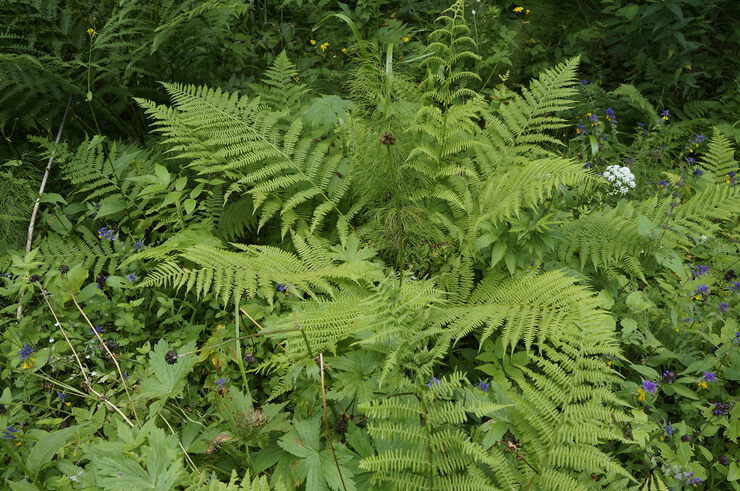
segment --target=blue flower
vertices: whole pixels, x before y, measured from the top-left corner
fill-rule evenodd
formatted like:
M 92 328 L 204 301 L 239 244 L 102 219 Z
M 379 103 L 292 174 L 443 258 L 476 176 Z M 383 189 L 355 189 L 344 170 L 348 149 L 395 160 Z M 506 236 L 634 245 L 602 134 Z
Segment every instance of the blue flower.
M 227 381 L 227 379 L 222 377 L 220 377 L 215 382 L 218 387 L 218 388 L 222 388 L 223 386 Z
M 661 188 L 665 188 L 668 186 L 668 182 L 665 180 L 660 180 L 658 183 L 658 187 Z
M 713 382 L 716 381 L 716 377 L 714 372 L 706 372 L 705 370 L 704 375 L 705 381 L 709 382 Z
M 693 140 L 695 143 L 699 143 L 703 142 L 705 138 L 704 135 L 698 134 L 694 137 L 696 138 Z
M 614 110 L 611 108 L 607 108 L 606 111 L 606 116 L 607 120 L 613 123 L 617 123 L 617 121 Z
M 58 398 L 60 402 L 64 402 L 66 397 L 66 393 L 64 392 L 58 392 Z
M 102 274 L 96 275 L 96 279 L 97 287 L 102 289 L 105 285 L 105 283 L 108 277 Z
M 694 274 L 697 278 L 702 276 L 710 271 L 709 267 L 705 265 L 699 265 L 694 268 Z
M 15 432 L 16 434 L 19 430 L 18 429 L 11 426 L 7 426 L 5 430 L 3 430 L 3 434 L 2 438 L 8 440 L 10 440 L 16 438 Z
M 671 371 L 667 370 L 663 372 L 662 377 L 662 382 L 665 383 L 672 383 L 675 381 L 676 377 L 676 373 Z
M 482 391 L 485 393 L 488 391 L 491 386 L 492 385 L 483 381 L 480 381 L 479 383 L 474 386 L 477 387 Z
M 26 361 L 35 350 L 27 344 L 24 344 L 22 348 L 17 352 L 20 358 L 24 361 Z
M 718 305 L 718 310 L 720 313 L 724 313 L 728 310 L 729 304 L 728 302 L 723 302 Z
M 576 130 L 577 134 L 586 134 L 586 130 L 585 125 L 579 124 L 578 126 L 577 124 Z
M 687 163 L 692 165 L 695 164 L 696 161 L 694 157 L 687 157 L 686 160 Z M 695 170 L 694 172 L 696 172 Z
M 697 288 L 696 293 L 697 295 L 706 293 L 708 291 L 708 287 L 705 285 L 701 285 Z
M 139 251 L 144 248 L 144 242 L 142 241 L 136 241 L 133 245 L 133 247 L 135 251 Z
M 103 228 L 98 229 L 97 234 L 98 232 L 98 237 L 101 239 L 112 241 L 117 240 L 117 236 L 115 235 L 115 231 L 106 227 L 101 227 Z
M 437 384 L 441 384 L 442 382 L 441 380 L 433 377 L 431 377 L 430 382 L 424 385 L 431 388 L 432 386 Z
M 672 437 L 674 430 L 670 422 L 668 422 L 665 427 L 664 429 L 666 433 L 667 433 L 669 437 Z
M 126 276 L 126 277 L 130 282 L 134 283 L 138 281 L 138 277 L 133 273 L 131 273 Z
M 282 283 L 277 285 L 277 291 L 280 292 L 287 292 L 286 288 L 286 284 L 282 284 Z
M 703 175 L 703 173 L 702 169 L 698 168 L 695 168 L 693 172 L 693 175 L 697 177 L 699 177 Z
M 96 326 L 90 331 L 94 334 L 96 333 L 101 334 L 105 332 L 105 329 L 101 326 Z
M 653 393 L 654 394 L 657 388 L 657 383 L 655 383 L 649 380 L 644 380 L 642 384 L 642 388 L 647 392 Z
M 733 281 L 732 284 L 732 286 L 730 287 L 732 291 L 740 291 L 740 281 Z
M 665 121 L 669 120 L 670 112 L 670 111 L 666 109 L 660 113 L 661 119 L 663 119 Z
M 591 82 L 588 80 L 583 79 L 579 81 L 582 86 L 585 86 L 589 84 Z

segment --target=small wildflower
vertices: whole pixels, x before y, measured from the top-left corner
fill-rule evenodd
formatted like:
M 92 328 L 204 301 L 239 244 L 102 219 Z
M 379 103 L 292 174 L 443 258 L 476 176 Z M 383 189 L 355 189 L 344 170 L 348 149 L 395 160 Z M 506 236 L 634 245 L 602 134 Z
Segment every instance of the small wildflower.
M 576 133 L 579 134 L 585 134 L 586 132 L 585 125 L 579 124 L 576 128 Z
M 223 386 L 227 381 L 227 379 L 223 377 L 219 377 L 215 382 L 217 386 L 219 389 L 223 388 Z
M 736 173 L 733 171 L 732 171 L 728 173 L 726 178 L 725 179 L 725 183 L 730 184 L 734 186 L 735 184 Z
M 690 478 L 686 480 L 686 484 L 693 485 L 691 486 L 696 487 L 699 485 L 703 484 L 703 480 L 701 478 L 695 477 L 697 478 Z
M 31 354 L 35 351 L 32 347 L 27 344 L 24 344 L 22 348 L 17 352 L 20 358 L 25 361 L 29 359 Z
M 724 455 L 720 455 L 717 459 L 720 464 L 724 466 L 728 466 L 729 465 L 729 461 L 728 457 Z
M 646 400 L 646 391 L 641 388 L 639 388 L 637 392 L 638 394 L 637 400 L 640 402 L 645 402 Z
M 64 402 L 66 397 L 66 393 L 64 392 L 58 392 L 58 398 L 60 402 Z
M 98 34 L 95 30 L 95 29 L 91 27 L 86 30 L 86 32 L 87 34 L 92 37 Z
M 736 273 L 734 270 L 730 269 L 728 270 L 727 270 L 723 278 L 729 281 L 735 278 L 736 277 Z
M 347 48 L 345 47 L 344 46 L 341 50 L 342 53 L 347 54 L 348 52 Z
M 586 115 L 591 123 L 592 127 L 598 126 L 600 123 L 597 115 L 593 113 L 587 113 Z
M 133 247 L 135 251 L 139 251 L 144 248 L 144 242 L 142 241 L 136 241 L 133 245 Z
M 666 433 L 670 437 L 672 437 L 674 430 L 670 422 L 668 422 L 664 428 L 664 429 Z
M 178 355 L 176 350 L 169 350 L 165 355 L 165 362 L 171 365 L 176 364 L 178 359 Z
M 691 440 L 691 436 L 692 435 L 686 434 L 682 436 L 681 439 L 684 442 L 689 442 Z
M 702 169 L 698 168 L 695 168 L 693 172 L 693 175 L 697 177 L 699 177 L 703 175 L 703 173 Z
M 606 117 L 608 121 L 613 123 L 617 123 L 617 121 L 614 110 L 611 108 L 607 108 L 606 111 Z
M 529 15 L 531 12 L 531 10 L 530 9 L 526 9 L 525 11 L 525 15 Z
M 430 382 L 426 384 L 424 384 L 428 387 L 432 387 L 432 386 L 437 384 L 441 384 L 442 382 L 441 380 L 433 377 L 431 377 Z
M 313 39 L 311 39 L 310 42 L 311 45 L 314 46 L 317 44 L 317 41 Z
M 104 240 L 113 241 L 117 240 L 117 236 L 115 235 L 115 231 L 106 227 L 101 227 L 103 228 L 98 229 L 97 233 L 99 238 Z
M 582 86 L 586 86 L 586 85 L 590 84 L 590 81 L 588 80 L 582 79 L 581 78 L 580 83 Z
M 697 296 L 700 295 L 704 294 L 708 292 L 708 288 L 707 286 L 702 284 L 697 288 L 696 293 Z
M 330 45 L 330 43 L 328 42 L 326 42 L 320 45 L 320 49 L 323 51 L 327 51 L 326 50 Z
M 706 372 L 705 370 L 704 375 L 705 381 L 709 382 L 713 382 L 716 381 L 715 373 L 713 372 Z
M 3 430 L 3 434 L 2 438 L 7 440 L 11 440 L 16 438 L 15 434 L 19 431 L 18 429 L 11 426 L 7 426 L 5 430 Z
M 277 291 L 282 293 L 286 293 L 287 295 L 287 291 L 286 284 L 277 284 Z
M 706 265 L 699 265 L 694 268 L 694 274 L 697 278 L 702 276 L 710 271 L 710 268 Z
M 513 9 L 513 12 L 519 13 L 523 11 L 524 9 L 523 7 L 519 6 L 518 6 Z
M 380 138 L 380 142 L 385 145 L 394 145 L 396 142 L 396 138 L 394 134 L 390 133 L 386 133 Z
M 661 119 L 665 121 L 668 121 L 670 116 L 670 111 L 666 109 L 660 113 Z
M 592 167 L 594 165 L 590 162 L 586 162 L 583 166 L 584 169 L 588 169 Z
M 733 291 L 740 291 L 740 281 L 733 281 L 732 284 L 733 285 L 729 288 Z
M 90 331 L 94 334 L 96 333 L 101 334 L 105 332 L 105 329 L 101 326 L 94 326 L 94 328 Z
M 51 344 L 55 342 L 55 339 L 52 337 L 51 336 L 48 340 L 49 343 Z
M 101 289 L 105 286 L 105 283 L 108 278 L 108 277 L 102 274 L 96 275 L 96 279 L 97 287 Z
M 136 274 L 132 273 L 131 273 L 126 276 L 126 277 L 129 281 L 133 283 L 137 282 L 139 278 L 138 278 Z
M 655 383 L 649 380 L 644 380 L 642 384 L 642 389 L 653 394 L 654 394 L 657 388 L 657 383 Z
M 58 269 L 60 273 L 64 275 L 64 274 L 68 273 L 69 269 L 69 267 L 68 266 L 63 264 L 64 265 L 60 265 Z
M 668 186 L 668 182 L 665 180 L 660 180 L 658 183 L 658 187 L 661 188 L 665 188 Z
M 672 383 L 674 382 L 676 378 L 676 374 L 672 371 L 667 370 L 663 372 L 662 377 L 662 382 L 665 383 Z
M 728 414 L 732 406 L 732 405 L 728 403 L 718 402 L 714 402 L 713 405 L 714 405 L 713 414 L 716 415 L 720 416 L 718 415 Z
M 474 386 L 477 387 L 483 392 L 486 393 L 489 389 L 491 385 L 492 384 L 487 383 L 483 381 L 480 381 L 479 383 Z
M 404 43 L 408 43 L 410 40 L 411 39 L 407 36 L 404 36 L 402 39 L 402 40 Z
M 729 303 L 727 302 L 723 302 L 719 304 L 717 308 L 719 313 L 723 313 L 727 312 L 729 305 Z
M 708 385 L 706 381 L 702 381 L 697 384 L 700 389 L 707 389 L 708 387 Z

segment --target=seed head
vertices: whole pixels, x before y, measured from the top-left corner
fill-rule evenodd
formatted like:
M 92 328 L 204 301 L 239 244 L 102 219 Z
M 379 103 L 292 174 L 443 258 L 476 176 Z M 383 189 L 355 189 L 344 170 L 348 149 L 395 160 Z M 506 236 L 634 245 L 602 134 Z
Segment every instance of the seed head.
M 396 137 L 391 133 L 386 133 L 380 138 L 380 142 L 385 145 L 392 145 L 396 143 Z
M 178 359 L 178 355 L 176 350 L 169 350 L 165 355 L 165 360 L 168 364 L 172 365 L 176 363 Z

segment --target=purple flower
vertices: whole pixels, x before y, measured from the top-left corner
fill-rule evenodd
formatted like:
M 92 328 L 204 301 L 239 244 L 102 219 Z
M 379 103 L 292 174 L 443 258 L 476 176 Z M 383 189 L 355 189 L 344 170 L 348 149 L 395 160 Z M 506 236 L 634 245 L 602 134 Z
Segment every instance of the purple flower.
M 706 293 L 708 292 L 708 288 L 707 286 L 702 284 L 697 288 L 696 293 L 697 295 Z
M 93 330 L 92 328 L 91 331 L 94 335 L 97 331 L 98 334 L 101 334 L 105 332 L 105 329 L 101 326 L 95 326 Z
M 654 394 L 657 388 L 657 383 L 655 383 L 649 380 L 644 380 L 642 384 L 642 388 L 647 392 Z
M 64 392 L 58 392 L 58 398 L 60 402 L 64 402 L 66 397 L 66 393 Z
M 590 82 L 589 80 L 581 79 L 580 82 L 581 85 L 584 86 L 588 85 Z
M 11 426 L 7 426 L 5 430 L 3 430 L 3 434 L 2 438 L 8 440 L 10 440 L 16 438 L 15 432 L 16 434 L 19 430 L 18 429 Z
M 674 430 L 670 422 L 668 422 L 665 427 L 664 429 L 666 433 L 667 433 L 669 437 L 672 437 Z
M 133 273 L 131 273 L 126 276 L 126 277 L 130 282 L 134 283 L 138 281 L 138 277 Z
M 676 377 L 676 373 L 671 371 L 667 370 L 663 372 L 662 377 L 662 382 L 665 383 L 672 383 L 675 381 Z
M 479 384 L 476 384 L 475 387 L 477 387 L 482 391 L 485 393 L 488 391 L 491 385 L 492 384 L 487 383 L 483 381 L 480 381 Z
M 733 281 L 732 284 L 732 286 L 730 287 L 732 291 L 739 291 L 740 289 L 740 281 Z
M 660 113 L 661 119 L 665 120 L 666 121 L 668 120 L 670 115 L 670 111 L 666 109 Z
M 713 372 L 706 372 L 705 370 L 704 375 L 705 381 L 709 382 L 713 382 L 716 381 L 715 373 Z
M 736 277 L 736 273 L 734 270 L 730 269 L 728 270 L 727 270 L 723 278 L 728 281 L 732 280 Z
M 430 382 L 424 385 L 431 388 L 432 386 L 437 384 L 441 384 L 442 382 L 441 380 L 433 377 L 431 377 Z
M 222 388 L 223 386 L 227 381 L 227 379 L 222 377 L 220 377 L 215 382 L 218 387 L 218 388 Z
M 142 241 L 136 241 L 133 245 L 133 247 L 135 251 L 139 251 L 144 248 L 144 242 Z
M 286 292 L 286 284 L 278 284 L 277 287 L 277 291 L 283 293 L 281 292 Z
M 703 171 L 699 168 L 695 168 L 697 169 L 694 169 L 693 174 L 694 176 L 699 177 L 703 175 Z
M 710 270 L 709 266 L 703 265 L 699 265 L 694 268 L 694 274 L 697 278 L 709 272 Z
M 117 240 L 117 236 L 115 235 L 115 231 L 106 227 L 101 227 L 97 232 L 100 239 L 111 241 Z
M 19 356 L 22 360 L 26 361 L 35 350 L 27 344 L 24 344 L 22 348 L 17 352 Z
M 694 163 L 696 162 L 694 157 L 687 157 L 686 160 L 687 163 L 692 165 L 696 164 Z M 696 169 L 694 172 L 696 176 Z
M 668 183 L 666 180 L 660 180 L 658 183 L 658 187 L 660 188 L 664 188 L 667 187 Z
M 613 123 L 617 123 L 617 121 L 614 110 L 611 108 L 607 108 L 606 111 L 606 116 L 607 120 Z
M 732 406 L 730 403 L 716 402 L 713 403 L 714 406 L 713 413 L 715 415 L 722 415 L 727 413 L 731 410 Z
M 723 302 L 718 305 L 718 312 L 723 313 L 724 313 L 728 310 L 729 304 L 728 302 Z
M 102 274 L 96 275 L 96 279 L 97 287 L 102 289 L 105 285 L 105 283 L 108 277 Z
M 589 119 L 592 123 L 596 123 L 599 121 L 598 116 L 594 113 L 593 113 L 589 115 Z
M 583 167 L 585 169 L 587 169 L 593 167 L 593 164 L 590 162 L 586 162 Z
M 576 129 L 577 134 L 586 134 L 586 130 L 585 125 L 579 124 Z
M 698 134 L 695 137 L 694 142 L 699 143 L 703 142 L 705 138 L 704 135 Z

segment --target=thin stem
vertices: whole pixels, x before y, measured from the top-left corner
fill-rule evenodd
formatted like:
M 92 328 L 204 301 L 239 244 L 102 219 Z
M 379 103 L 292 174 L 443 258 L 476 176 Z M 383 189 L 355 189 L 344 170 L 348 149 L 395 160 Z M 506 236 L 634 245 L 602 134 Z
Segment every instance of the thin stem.
M 247 338 L 264 336 L 268 336 L 271 334 L 275 334 L 279 333 L 300 331 L 302 328 L 289 328 L 251 334 L 246 335 L 242 335 L 214 345 L 207 345 L 201 348 L 177 355 L 180 357 L 192 354 L 197 353 L 204 350 L 213 348 L 227 344 L 231 343 L 238 340 Z
M 319 357 L 320 369 L 322 398 L 324 415 L 325 429 L 330 449 L 344 490 L 347 489 L 344 481 L 341 469 L 338 462 L 333 444 L 333 441 L 329 425 L 325 385 L 324 370 L 323 353 L 319 353 Z
M 130 394 L 125 378 L 118 362 L 116 358 L 105 343 L 103 339 L 95 328 L 95 327 L 84 312 L 78 303 L 75 295 L 71 295 L 72 300 L 79 311 L 90 327 L 92 331 L 109 357 L 115 365 L 127 395 L 127 397 L 137 423 L 141 426 L 141 422 L 136 411 L 136 409 Z
M 240 308 L 240 312 L 247 317 L 262 331 L 266 329 L 262 326 L 247 312 L 244 309 Z M 285 352 L 289 354 L 289 351 L 278 342 L 270 336 L 266 334 L 265 334 L 269 339 Z

